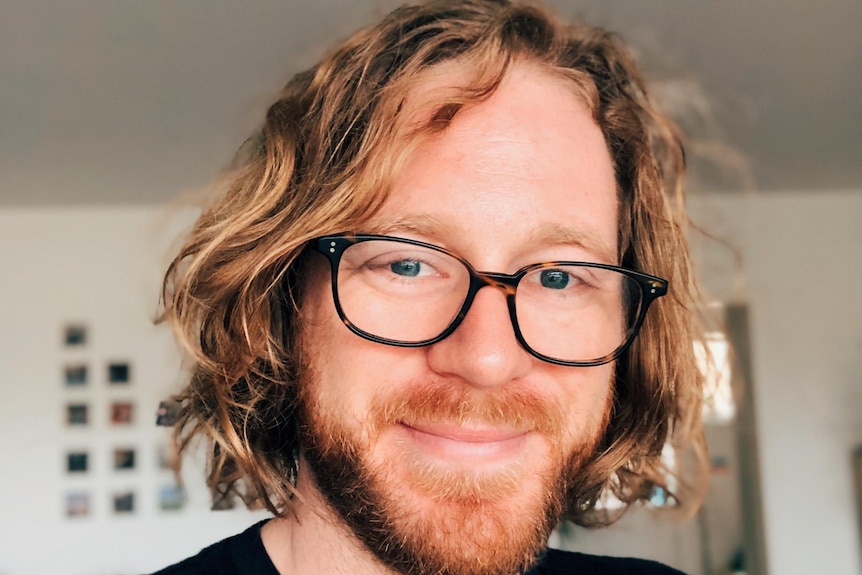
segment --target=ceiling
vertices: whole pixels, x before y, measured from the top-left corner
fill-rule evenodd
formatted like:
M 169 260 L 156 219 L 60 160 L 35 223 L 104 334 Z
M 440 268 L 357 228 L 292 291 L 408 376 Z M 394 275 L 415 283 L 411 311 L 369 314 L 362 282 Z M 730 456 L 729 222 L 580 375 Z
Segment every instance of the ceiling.
M 0 206 L 155 203 L 207 184 L 259 122 L 270 99 L 290 75 L 312 64 L 327 46 L 401 2 L 386 0 L 318 0 L 303 2 L 284 0 L 3 0 L 0 4 Z M 862 190 L 862 3 L 858 0 L 757 0 L 598 0 L 567 2 L 553 2 L 559 12 L 618 30 L 631 45 L 656 83 L 658 95 L 688 131 L 697 189 L 810 191 L 829 189 Z

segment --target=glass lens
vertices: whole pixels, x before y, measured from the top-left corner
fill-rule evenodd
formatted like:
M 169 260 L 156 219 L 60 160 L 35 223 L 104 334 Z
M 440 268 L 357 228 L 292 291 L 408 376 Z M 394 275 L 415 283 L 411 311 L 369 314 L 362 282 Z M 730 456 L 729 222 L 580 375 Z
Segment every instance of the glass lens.
M 517 319 L 523 338 L 532 349 L 540 354 L 562 361 L 590 361 L 600 359 L 615 351 L 630 336 L 642 301 L 640 285 L 628 276 L 617 271 L 584 266 L 548 266 L 531 270 L 519 283 L 516 298 Z
M 418 343 L 436 338 L 452 324 L 466 299 L 470 285 L 470 271 L 461 261 L 442 251 L 392 240 L 381 239 L 358 242 L 345 249 L 339 265 L 337 283 L 339 301 L 344 315 L 356 328 L 377 337 L 403 343 Z M 528 271 L 518 283 L 515 302 L 518 327 L 526 344 L 537 353 L 559 361 L 586 362 L 600 359 L 612 353 L 628 339 L 640 311 L 642 296 L 640 285 L 630 277 L 615 270 L 579 265 L 542 264 Z
M 338 270 L 338 295 L 345 317 L 358 328 L 378 337 L 409 343 L 415 343 L 431 339 L 442 333 L 453 321 L 466 297 L 470 282 L 469 271 L 460 261 L 440 251 L 395 241 L 373 240 L 354 244 L 345 250 Z

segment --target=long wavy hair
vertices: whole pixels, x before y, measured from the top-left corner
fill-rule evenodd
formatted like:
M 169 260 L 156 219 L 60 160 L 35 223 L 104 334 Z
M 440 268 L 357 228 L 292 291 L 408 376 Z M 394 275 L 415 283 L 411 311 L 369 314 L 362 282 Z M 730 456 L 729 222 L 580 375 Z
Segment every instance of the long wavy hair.
M 299 446 L 296 401 L 300 385 L 296 337 L 301 298 L 303 250 L 308 240 L 320 235 L 361 229 L 387 196 L 393 176 L 418 143 L 441 132 L 461 110 L 489 98 L 516 60 L 568 77 L 603 132 L 615 168 L 619 206 L 619 264 L 669 279 L 671 291 L 650 310 L 638 339 L 617 363 L 611 419 L 594 458 L 576 473 L 568 499 L 567 518 L 585 526 L 613 519 L 597 511 L 597 502 L 610 492 L 626 505 L 645 500 L 660 486 L 682 503 L 697 503 L 705 463 L 701 425 L 702 378 L 692 348 L 699 335 L 694 312 L 696 299 L 686 241 L 682 181 L 685 156 L 673 123 L 655 109 L 633 60 L 615 36 L 593 26 L 564 24 L 543 8 L 500 0 L 434 0 L 420 5 L 399 8 L 373 27 L 362 29 L 327 54 L 317 65 L 292 77 L 266 114 L 262 128 L 241 147 L 234 165 L 223 176 L 224 191 L 202 214 L 165 274 L 161 320 L 169 322 L 194 363 L 190 380 L 177 397 L 182 406 L 173 435 L 180 454 L 198 437 L 208 441 L 207 481 L 215 502 L 238 495 L 251 508 L 265 507 L 278 516 L 290 512 Z M 431 100 L 415 103 L 416 87 L 446 67 L 458 70 L 451 87 Z M 693 456 L 690 465 L 665 466 L 660 455 L 667 444 Z M 417 106 L 425 110 L 421 126 L 410 121 Z

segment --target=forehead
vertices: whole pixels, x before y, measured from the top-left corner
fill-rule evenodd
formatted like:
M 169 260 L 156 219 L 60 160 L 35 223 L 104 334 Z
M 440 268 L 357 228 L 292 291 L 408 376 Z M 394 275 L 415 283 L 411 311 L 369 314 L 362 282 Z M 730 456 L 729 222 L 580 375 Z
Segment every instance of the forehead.
M 574 83 L 532 64 L 517 63 L 508 71 L 499 87 L 487 100 L 460 110 L 444 130 L 418 143 L 394 178 L 392 190 L 366 231 L 413 234 L 458 251 L 473 259 L 478 252 L 498 268 L 524 252 L 547 250 L 556 246 L 580 244 L 594 260 L 616 260 L 617 199 L 613 168 L 602 133 L 581 99 Z M 427 121 L 433 108 L 467 80 L 462 71 L 442 69 L 422 84 L 408 100 L 415 125 Z

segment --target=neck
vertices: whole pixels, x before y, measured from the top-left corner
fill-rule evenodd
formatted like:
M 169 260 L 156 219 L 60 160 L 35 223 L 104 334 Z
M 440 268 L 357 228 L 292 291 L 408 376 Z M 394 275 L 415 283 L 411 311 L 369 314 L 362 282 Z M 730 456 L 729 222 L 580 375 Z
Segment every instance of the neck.
M 392 571 L 378 561 L 353 534 L 330 507 L 314 485 L 312 478 L 302 471 L 306 466 L 301 466 L 296 488 L 300 496 L 294 499 L 293 512 L 269 522 L 263 527 L 262 538 L 265 549 L 280 575 L 392 575 Z

